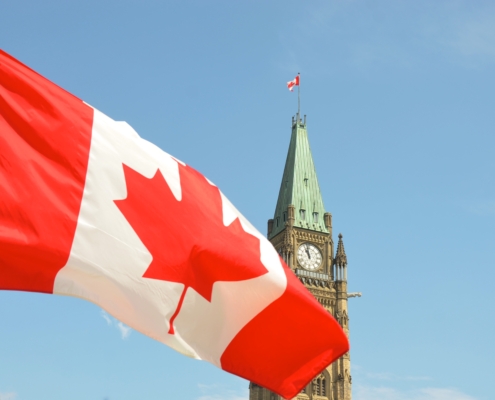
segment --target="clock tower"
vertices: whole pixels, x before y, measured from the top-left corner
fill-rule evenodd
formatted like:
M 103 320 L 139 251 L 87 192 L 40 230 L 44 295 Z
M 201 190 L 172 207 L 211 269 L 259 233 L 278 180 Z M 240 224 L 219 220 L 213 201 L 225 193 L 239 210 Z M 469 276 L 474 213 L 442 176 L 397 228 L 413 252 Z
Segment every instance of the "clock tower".
M 347 294 L 347 260 L 341 233 L 335 250 L 332 229 L 332 215 L 325 209 L 319 186 L 308 139 L 306 117 L 302 121 L 298 113 L 292 120 L 292 134 L 276 207 L 273 219 L 268 220 L 268 238 L 293 272 L 326 310 L 334 316 L 349 337 L 349 323 L 347 303 L 348 298 L 359 294 Z M 294 399 L 299 400 L 351 400 L 350 355 L 346 353 L 316 376 Z M 251 382 L 249 400 L 281 400 L 279 396 Z M 312 327 L 300 327 L 301 340 L 311 340 L 311 336 L 306 333 L 308 329 L 319 329 Z

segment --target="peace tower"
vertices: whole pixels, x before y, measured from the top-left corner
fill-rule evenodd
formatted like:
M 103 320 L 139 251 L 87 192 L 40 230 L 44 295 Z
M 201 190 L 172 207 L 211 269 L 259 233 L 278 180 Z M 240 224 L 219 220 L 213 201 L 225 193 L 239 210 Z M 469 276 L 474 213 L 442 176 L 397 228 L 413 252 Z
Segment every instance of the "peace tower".
M 347 260 L 341 233 L 339 237 L 336 252 L 332 232 L 332 215 L 325 210 L 319 186 L 307 135 L 306 115 L 302 121 L 298 113 L 292 120 L 292 133 L 284 171 L 274 216 L 268 220 L 268 238 L 283 259 L 304 285 L 327 311 L 333 315 L 349 337 L 349 323 L 347 301 L 349 297 L 360 296 L 360 293 L 347 293 Z M 346 353 L 316 376 L 294 399 L 299 400 L 351 400 L 350 354 Z M 250 382 L 250 400 L 278 400 L 282 398 L 268 390 Z M 304 333 L 309 329 L 317 329 L 317 327 L 301 327 L 301 340 L 311 340 L 311 336 Z

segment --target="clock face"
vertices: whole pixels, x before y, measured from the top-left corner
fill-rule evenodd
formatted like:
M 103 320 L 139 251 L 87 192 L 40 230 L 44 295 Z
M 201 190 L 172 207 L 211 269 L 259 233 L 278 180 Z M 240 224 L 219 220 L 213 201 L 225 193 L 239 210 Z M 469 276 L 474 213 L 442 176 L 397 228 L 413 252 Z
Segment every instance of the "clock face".
M 318 248 L 314 245 L 309 243 L 304 243 L 298 247 L 297 259 L 300 265 L 304 268 L 311 271 L 317 270 L 320 266 L 322 261 L 322 257 L 321 253 Z

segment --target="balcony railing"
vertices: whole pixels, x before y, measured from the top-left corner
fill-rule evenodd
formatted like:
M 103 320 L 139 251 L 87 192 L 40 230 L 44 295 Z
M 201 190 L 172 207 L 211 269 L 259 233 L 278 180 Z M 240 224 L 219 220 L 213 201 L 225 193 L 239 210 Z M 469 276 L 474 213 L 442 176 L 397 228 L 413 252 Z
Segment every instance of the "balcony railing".
M 302 269 L 296 269 L 295 272 L 297 276 L 300 276 L 313 278 L 323 280 L 329 280 L 330 278 L 328 274 L 321 273 L 317 272 L 309 271 Z

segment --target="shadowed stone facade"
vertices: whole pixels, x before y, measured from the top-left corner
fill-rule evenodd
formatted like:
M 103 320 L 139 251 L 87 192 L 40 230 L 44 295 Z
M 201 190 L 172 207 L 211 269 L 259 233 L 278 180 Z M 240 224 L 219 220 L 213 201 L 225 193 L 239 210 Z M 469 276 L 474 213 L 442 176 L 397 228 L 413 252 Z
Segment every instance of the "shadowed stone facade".
M 347 279 L 347 260 L 341 234 L 336 249 L 332 234 L 332 216 L 324 208 L 307 135 L 306 116 L 303 122 L 298 115 L 292 120 L 292 135 L 274 217 L 268 221 L 268 238 L 291 269 L 305 286 L 328 312 L 332 314 L 349 337 L 349 329 Z M 294 400 L 351 400 L 351 389 L 352 383 L 349 352 L 347 353 L 317 375 Z M 278 400 L 283 399 L 274 393 L 250 382 L 250 400 Z M 303 334 L 308 330 L 319 328 L 315 326 L 301 328 L 301 340 L 311 340 L 311 335 Z

